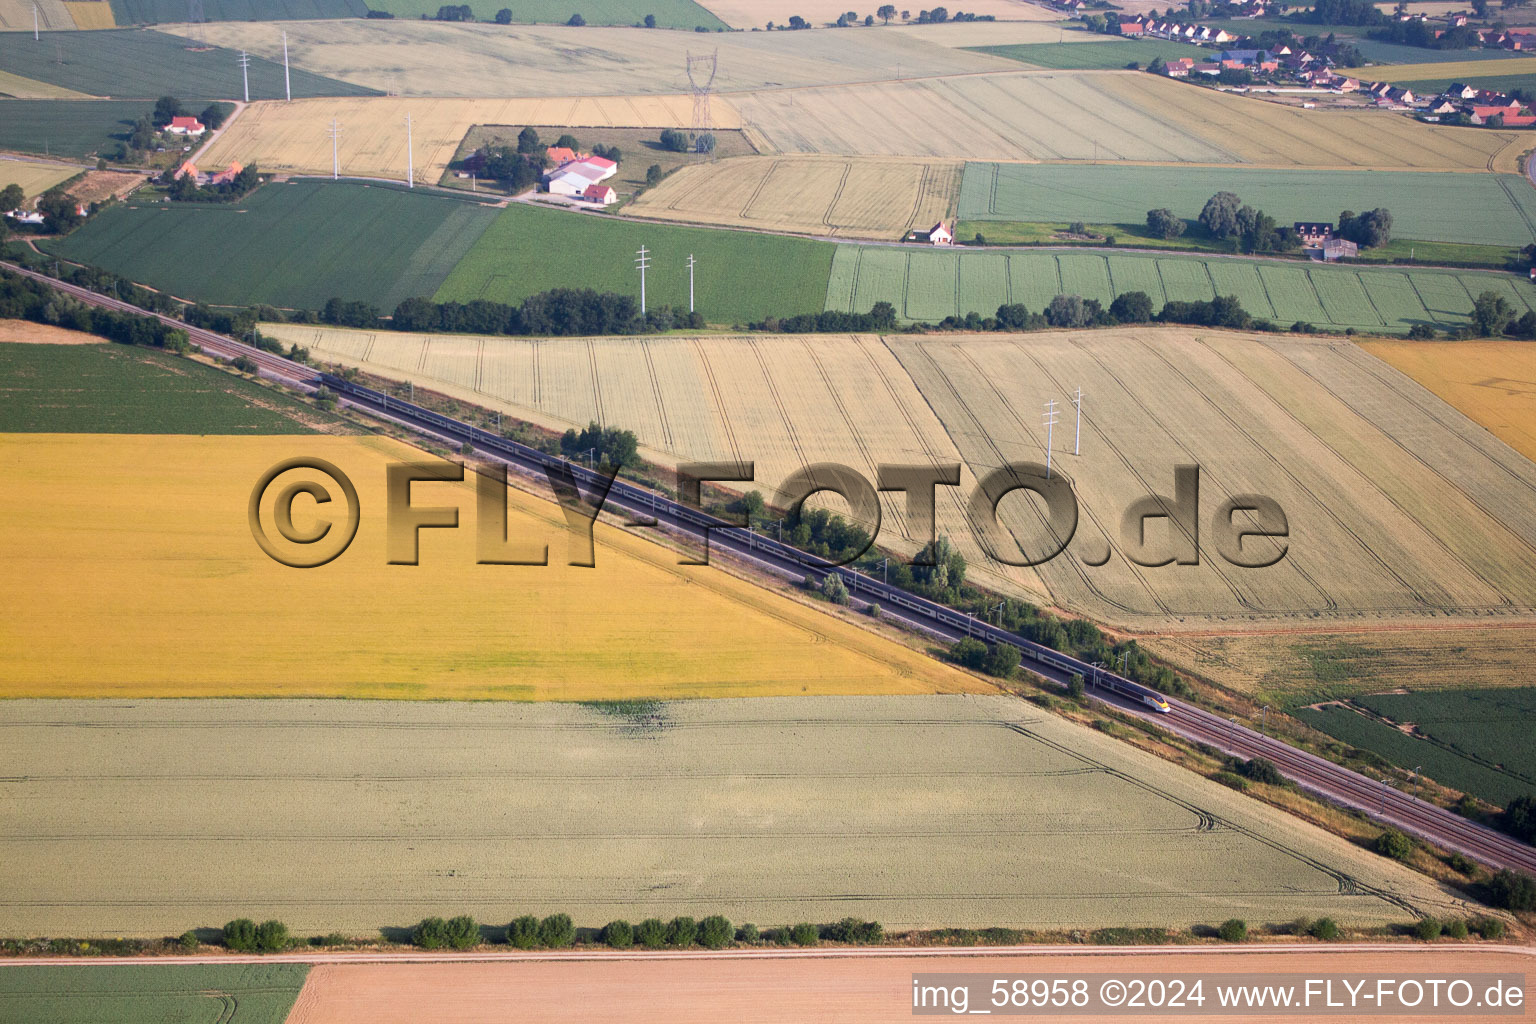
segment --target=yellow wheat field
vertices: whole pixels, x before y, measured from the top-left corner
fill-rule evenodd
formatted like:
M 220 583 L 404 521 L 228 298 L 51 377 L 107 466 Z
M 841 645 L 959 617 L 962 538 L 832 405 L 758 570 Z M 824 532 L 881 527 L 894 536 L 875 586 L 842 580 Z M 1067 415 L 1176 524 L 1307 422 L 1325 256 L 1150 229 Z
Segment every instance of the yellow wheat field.
M 627 213 L 646 218 L 860 238 L 897 238 L 916 228 L 927 228 L 954 215 L 963 165 L 959 162 L 878 159 L 846 160 L 811 157 L 745 157 L 708 164 L 697 164 L 680 169 L 625 208 Z
M 407 167 L 406 116 L 412 117 L 412 147 L 417 181 L 434 182 L 441 176 L 469 128 L 475 124 L 546 125 L 581 127 L 685 127 L 691 123 L 692 99 L 686 96 L 503 99 L 345 98 L 255 102 L 245 109 L 201 157 L 203 163 L 222 165 L 231 161 L 257 165 L 263 172 L 331 174 L 333 145 L 327 131 L 334 117 L 342 130 L 339 149 L 341 174 L 403 179 Z M 716 127 L 735 128 L 740 124 L 728 102 L 717 98 L 712 105 Z
M 616 527 L 598 525 L 594 568 L 570 567 L 564 516 L 555 503 L 512 491 L 507 534 L 515 541 L 550 545 L 550 566 L 476 565 L 473 484 L 427 483 L 412 489 L 416 505 L 460 505 L 462 529 L 422 531 L 419 566 L 385 565 L 384 478 L 386 463 L 428 457 L 393 440 L 320 436 L 226 437 L 3 435 L 0 446 L 8 482 L 0 501 L 0 554 L 9 568 L 0 581 L 0 647 L 5 663 L 0 696 L 292 696 L 558 699 L 952 692 L 984 689 L 986 685 L 879 636 L 709 567 L 681 567 L 676 553 Z M 320 456 L 354 480 L 363 514 L 353 547 L 321 569 L 288 569 L 260 553 L 248 527 L 246 507 L 253 485 L 269 466 L 293 456 Z M 317 506 L 302 498 L 293 518 L 301 530 L 313 525 Z
M 90 99 L 90 95 L 48 83 L 34 80 L 0 70 L 0 95 L 21 99 Z
M 1385 67 L 1373 72 L 1372 76 L 1385 81 L 1406 83 L 1463 78 L 1523 75 L 1536 73 L 1536 57 L 1525 56 L 1505 59 L 1476 60 L 1415 64 Z
M 808 4 L 792 0 L 702 0 L 702 5 L 731 27 L 741 29 L 761 28 L 772 22 L 778 25 L 786 24 L 791 16 L 800 16 L 816 26 L 835 22 L 849 7 L 845 0 L 816 0 Z M 1059 20 L 1061 15 L 1026 0 L 974 0 L 963 7 L 963 11 L 980 15 L 991 15 L 1000 21 L 1042 22 Z M 855 11 L 861 20 L 880 5 Z M 919 8 L 913 6 L 910 11 L 912 18 L 916 18 Z M 898 15 L 890 24 L 894 26 L 901 23 Z M 878 17 L 875 26 L 882 26 Z
M 1142 73 L 1118 71 L 1038 71 L 757 93 L 732 97 L 760 149 L 789 153 L 820 153 L 1025 160 L 1110 160 L 1308 167 L 1512 170 L 1520 137 L 1515 133 L 1423 125 L 1389 112 L 1307 110 L 1217 92 Z
M 78 165 L 0 156 L 0 187 L 13 183 L 21 185 L 28 198 L 41 194 L 49 188 L 78 174 L 87 169 Z
M 1489 341 L 1443 344 L 1403 341 L 1362 342 L 1362 348 L 1407 375 L 1527 457 L 1536 461 L 1536 347 L 1526 342 Z
M 719 50 L 718 72 L 712 88 L 722 92 L 895 78 L 1012 69 L 1018 64 L 1000 57 L 952 50 L 928 41 L 921 33 L 898 29 L 700 34 L 676 31 L 639 31 L 623 27 L 510 26 L 394 20 L 354 20 L 324 22 L 212 23 L 202 27 L 210 41 L 280 61 L 282 52 L 281 30 L 287 28 L 290 57 L 296 66 L 393 94 L 445 96 L 569 96 L 603 94 L 645 95 L 689 92 L 685 57 Z
M 1267 624 L 1410 623 L 1479 616 L 1530 623 L 1536 615 L 1536 467 L 1397 371 L 1353 346 L 1310 340 L 1162 329 L 1046 333 L 1014 337 L 824 336 L 539 340 L 342 331 L 276 324 L 270 332 L 321 357 L 428 386 L 561 429 L 593 420 L 633 429 L 657 461 L 755 461 L 760 489 L 769 495 L 791 472 L 820 461 L 839 461 L 872 477 L 879 463 L 962 463 L 962 489 L 940 488 L 939 524 L 971 562 L 971 577 L 997 589 L 1129 628 L 1166 631 L 1255 629 Z M 1176 465 L 1200 464 L 1203 529 L 1226 496 L 1260 492 L 1280 502 L 1291 531 L 1286 557 L 1270 569 L 1237 568 L 1218 556 L 1207 533 L 1200 564 L 1144 568 L 1128 559 L 1119 521 L 1133 499 L 1172 491 Z M 1073 481 L 1082 512 L 1068 552 L 1036 569 L 1004 565 L 983 551 L 964 503 L 974 480 L 1011 461 L 1044 461 L 1043 403 L 1054 397 L 1067 412 L 1055 434 L 1055 469 Z M 917 549 L 898 494 L 884 502 L 881 542 L 907 554 Z M 1030 504 L 1003 505 L 1001 520 L 1022 547 L 1042 550 L 1042 534 Z M 1068 398 L 1078 386 L 1086 392 L 1081 456 L 1071 455 L 1075 426 Z
M 0 31 L 32 31 L 34 27 L 34 9 L 36 13 L 36 25 L 42 30 L 72 30 L 76 26 L 67 9 L 67 5 L 59 0 L 14 0 L 0 0 Z
M 116 24 L 110 3 L 106 0 L 63 0 L 63 5 L 77 28 L 86 30 L 115 28 Z

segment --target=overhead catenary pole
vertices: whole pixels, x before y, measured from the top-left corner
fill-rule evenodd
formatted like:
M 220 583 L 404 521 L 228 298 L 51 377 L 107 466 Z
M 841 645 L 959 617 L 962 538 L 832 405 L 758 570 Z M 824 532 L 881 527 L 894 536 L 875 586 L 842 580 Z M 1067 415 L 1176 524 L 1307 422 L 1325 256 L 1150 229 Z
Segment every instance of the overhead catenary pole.
M 695 311 L 694 288 L 694 270 L 696 263 L 695 258 L 691 253 L 688 258 L 687 265 L 689 273 L 689 308 L 691 314 Z
M 1047 479 L 1051 477 L 1053 437 L 1053 429 L 1058 417 L 1057 402 L 1054 398 L 1045 403 L 1043 422 L 1047 430 L 1046 457 Z
M 1074 404 L 1076 412 L 1076 419 L 1074 449 L 1074 455 L 1080 455 L 1081 421 L 1082 393 L 1082 389 L 1078 386 L 1074 398 Z
M 412 150 L 412 128 L 410 115 L 408 114 L 405 119 L 405 123 L 407 134 L 407 176 L 406 181 L 410 189 L 414 187 L 413 155 Z
M 291 84 L 286 30 L 283 30 L 282 36 L 283 42 L 285 89 L 286 100 L 291 103 Z
M 243 88 L 244 101 L 250 103 L 249 86 L 249 80 L 248 71 L 250 62 L 250 58 L 247 52 L 242 51 L 239 57 L 239 62 L 242 68 Z
M 635 263 L 640 273 L 640 311 L 643 315 L 646 311 L 646 271 L 649 265 L 649 251 L 643 246 L 637 251 Z

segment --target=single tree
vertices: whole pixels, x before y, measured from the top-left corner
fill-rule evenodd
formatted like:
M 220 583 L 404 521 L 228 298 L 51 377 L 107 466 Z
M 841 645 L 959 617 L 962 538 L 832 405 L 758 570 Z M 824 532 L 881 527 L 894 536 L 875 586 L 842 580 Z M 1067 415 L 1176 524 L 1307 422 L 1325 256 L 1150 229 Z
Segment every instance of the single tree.
M 517 152 L 524 155 L 539 153 L 542 149 L 539 136 L 536 130 L 530 126 L 522 129 L 518 135 Z
M 892 5 L 887 4 L 879 7 L 876 12 L 881 19 L 883 23 L 888 25 L 891 18 L 896 15 L 896 8 Z
M 1151 298 L 1143 291 L 1133 291 L 1119 294 L 1110 305 L 1109 314 L 1122 323 L 1143 323 L 1152 320 L 1154 312 Z
M 516 948 L 523 949 L 532 949 L 538 945 L 539 937 L 539 921 L 534 915 L 523 915 L 513 920 L 509 925 L 507 931 L 507 941 Z
M 1085 326 L 1088 321 L 1088 313 L 1083 299 L 1076 295 L 1057 295 L 1052 299 L 1045 312 L 1045 318 L 1050 325 L 1057 327 L 1075 328 Z
M 1504 296 L 1490 290 L 1480 293 L 1474 301 L 1473 320 L 1479 334 L 1485 337 L 1496 337 L 1503 334 L 1505 329 L 1513 318 L 1514 310 L 1512 306 Z
M 507 25 L 512 22 L 513 12 L 507 8 L 499 9 L 494 17 L 495 23 L 502 25 Z
M 1159 208 L 1148 211 L 1146 217 L 1147 226 L 1154 236 L 1164 239 L 1172 239 L 1177 237 L 1185 231 L 1185 223 L 1182 218 L 1177 217 L 1168 208 Z
M 1237 214 L 1242 202 L 1235 193 L 1223 191 L 1212 196 L 1203 207 L 1198 219 L 1201 224 L 1214 237 L 1226 239 L 1238 233 Z
M 648 14 L 644 16 L 643 22 L 644 28 L 653 29 L 657 26 L 657 21 L 654 14 Z
M 549 948 L 566 948 L 574 942 L 575 930 L 571 917 L 563 913 L 556 913 L 545 918 L 539 923 L 538 936 L 540 944 Z
M 1233 918 L 1223 922 L 1218 929 L 1218 934 L 1222 941 L 1230 943 L 1240 943 L 1246 941 L 1248 932 L 1245 920 Z
M 634 930 L 628 921 L 622 920 L 612 921 L 602 929 L 602 939 L 610 948 L 619 949 L 626 949 L 632 947 L 634 940 Z
M 721 949 L 733 941 L 735 932 L 729 920 L 719 915 L 712 915 L 699 922 L 697 936 L 699 944 L 710 949 Z

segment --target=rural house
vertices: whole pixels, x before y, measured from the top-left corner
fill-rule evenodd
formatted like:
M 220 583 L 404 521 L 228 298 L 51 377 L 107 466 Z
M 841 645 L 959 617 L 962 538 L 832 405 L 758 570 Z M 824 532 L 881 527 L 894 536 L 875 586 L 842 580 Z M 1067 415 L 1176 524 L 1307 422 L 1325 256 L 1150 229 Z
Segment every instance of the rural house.
M 1329 238 L 1321 244 L 1321 256 L 1324 261 L 1334 261 L 1344 258 L 1356 258 L 1358 254 L 1358 247 L 1357 243 L 1344 239 Z
M 615 190 L 610 186 L 598 183 L 593 183 L 580 195 L 584 201 L 604 206 L 609 205 L 616 201 L 617 196 Z
M 194 137 L 200 136 L 205 133 L 206 129 L 195 117 L 187 116 L 175 116 L 165 130 L 169 133 Z
M 215 185 L 230 183 L 244 170 L 243 165 L 238 162 L 231 162 L 225 170 L 212 174 L 209 179 L 209 183 Z
M 1303 244 L 1309 246 L 1319 246 L 1332 237 L 1333 223 L 1295 222 L 1293 226 L 1295 233 Z
M 546 174 L 544 180 L 547 191 L 551 194 L 572 197 L 581 197 L 591 185 L 611 177 L 616 173 L 617 165 L 613 160 L 597 157 L 586 157 L 566 164 Z
M 927 231 L 925 240 L 931 245 L 952 245 L 954 240 L 953 232 L 942 220 Z

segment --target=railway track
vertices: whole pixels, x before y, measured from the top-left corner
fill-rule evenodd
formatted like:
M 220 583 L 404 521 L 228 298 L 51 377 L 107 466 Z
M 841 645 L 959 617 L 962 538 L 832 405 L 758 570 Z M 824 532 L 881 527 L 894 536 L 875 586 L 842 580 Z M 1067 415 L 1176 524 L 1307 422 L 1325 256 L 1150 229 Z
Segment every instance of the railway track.
M 1273 762 L 1282 774 L 1310 792 L 1496 868 L 1511 868 L 1536 875 L 1536 849 L 1504 834 L 1202 708 L 1170 698 L 1171 713 L 1160 714 L 1100 690 L 1104 684 L 1129 683 L 1099 667 L 1023 639 L 973 617 L 893 587 L 851 569 L 833 565 L 753 531 L 738 527 L 624 481 L 614 480 L 604 507 L 622 509 L 637 525 L 663 527 L 784 576 L 819 580 L 836 572 L 857 600 L 880 606 L 889 616 L 950 641 L 968 636 L 1017 646 L 1031 671 L 1064 684 L 1074 672 L 1089 680 L 1091 696 L 1145 718 L 1179 736 L 1245 759 L 1261 757 Z M 155 317 L 185 331 L 203 350 L 231 360 L 243 356 L 254 361 L 262 375 L 308 391 L 326 383 L 348 404 L 454 446 L 467 442 L 482 454 L 539 477 L 552 468 L 587 486 L 603 479 L 586 468 L 415 405 L 332 376 L 215 333 L 10 264 L 2 265 L 96 306 Z

